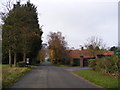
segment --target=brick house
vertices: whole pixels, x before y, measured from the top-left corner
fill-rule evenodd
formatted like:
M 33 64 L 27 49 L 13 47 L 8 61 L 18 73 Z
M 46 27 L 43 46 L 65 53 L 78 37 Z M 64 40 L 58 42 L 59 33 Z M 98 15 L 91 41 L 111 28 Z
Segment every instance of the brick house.
M 114 52 L 112 51 L 108 51 L 102 50 L 96 51 L 85 49 L 81 49 L 83 50 L 71 50 L 69 51 L 70 61 L 71 66 L 72 65 L 79 66 L 84 67 L 82 66 L 87 66 L 88 64 L 88 60 L 92 59 L 99 58 L 106 56 L 110 56 L 114 54 Z

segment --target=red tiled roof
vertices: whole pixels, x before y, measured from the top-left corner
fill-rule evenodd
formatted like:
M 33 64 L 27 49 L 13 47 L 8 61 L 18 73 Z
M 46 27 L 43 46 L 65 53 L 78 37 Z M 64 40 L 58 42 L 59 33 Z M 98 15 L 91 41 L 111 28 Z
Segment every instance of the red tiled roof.
M 80 50 L 70 50 L 69 53 L 70 57 L 73 58 L 80 58 L 80 53 L 79 55 Z
M 98 54 L 109 55 L 113 55 L 115 53 L 112 51 L 97 51 L 95 52 L 96 51 L 93 52 L 92 50 L 88 50 L 86 49 L 84 50 L 70 50 L 69 53 L 70 57 L 73 58 L 80 58 L 80 56 L 84 56 L 84 58 L 87 58 L 94 57 L 93 54 L 94 53 L 97 55 Z
M 105 50 L 104 55 L 113 55 L 114 53 L 114 51 L 106 51 Z
M 93 54 L 90 53 L 93 51 L 87 50 L 79 50 L 80 52 L 80 56 L 84 56 L 84 58 L 94 57 Z

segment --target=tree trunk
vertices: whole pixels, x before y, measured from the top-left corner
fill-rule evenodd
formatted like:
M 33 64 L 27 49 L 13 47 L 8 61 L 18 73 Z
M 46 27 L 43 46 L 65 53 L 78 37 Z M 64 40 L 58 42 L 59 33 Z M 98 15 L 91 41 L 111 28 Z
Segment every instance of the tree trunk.
M 14 65 L 16 68 L 16 53 L 14 51 Z
M 11 56 L 11 50 L 9 48 L 9 63 L 10 67 L 12 67 L 12 63 Z
M 23 62 L 27 61 L 26 60 L 26 53 L 24 53 L 23 58 Z

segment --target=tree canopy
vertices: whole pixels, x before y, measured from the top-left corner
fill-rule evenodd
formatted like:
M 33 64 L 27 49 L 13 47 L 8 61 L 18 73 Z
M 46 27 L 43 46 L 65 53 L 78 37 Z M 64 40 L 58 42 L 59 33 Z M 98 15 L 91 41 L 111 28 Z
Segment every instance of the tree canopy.
M 16 2 L 18 3 L 13 5 L 15 6 L 8 12 L 7 16 L 4 16 L 3 21 L 4 23 L 2 27 L 3 33 L 2 38 L 3 38 L 2 42 L 3 40 L 3 62 L 5 61 L 4 56 L 9 55 L 10 57 L 10 54 L 14 54 L 14 61 L 16 57 L 16 54 L 21 53 L 23 57 L 23 61 L 25 62 L 27 56 L 28 57 L 32 59 L 35 59 L 39 50 L 40 50 L 42 45 L 41 44 L 42 42 L 41 37 L 43 32 L 42 31 L 38 23 L 37 11 L 37 7 L 28 1 L 26 4 L 20 4 L 20 2 Z M 8 52 L 10 49 L 11 53 Z
M 115 51 L 119 48 L 114 46 L 109 49 L 111 51 Z
M 48 43 L 50 55 L 50 59 L 55 62 L 52 63 L 60 63 L 63 59 L 67 57 L 67 52 L 66 48 L 67 46 L 67 42 L 65 41 L 65 37 L 63 37 L 61 32 L 50 32 L 50 34 L 48 36 Z
M 85 47 L 88 49 L 93 49 L 97 50 L 101 49 L 105 49 L 106 44 L 102 41 L 104 40 L 97 36 L 92 36 L 88 38 L 85 43 Z

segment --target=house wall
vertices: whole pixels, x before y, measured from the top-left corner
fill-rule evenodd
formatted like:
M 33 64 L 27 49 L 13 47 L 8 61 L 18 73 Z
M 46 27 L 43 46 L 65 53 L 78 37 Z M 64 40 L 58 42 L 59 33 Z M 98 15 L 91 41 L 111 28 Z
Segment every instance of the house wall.
M 80 66 L 80 59 L 78 58 L 73 58 L 73 62 L 72 65 L 75 66 Z

